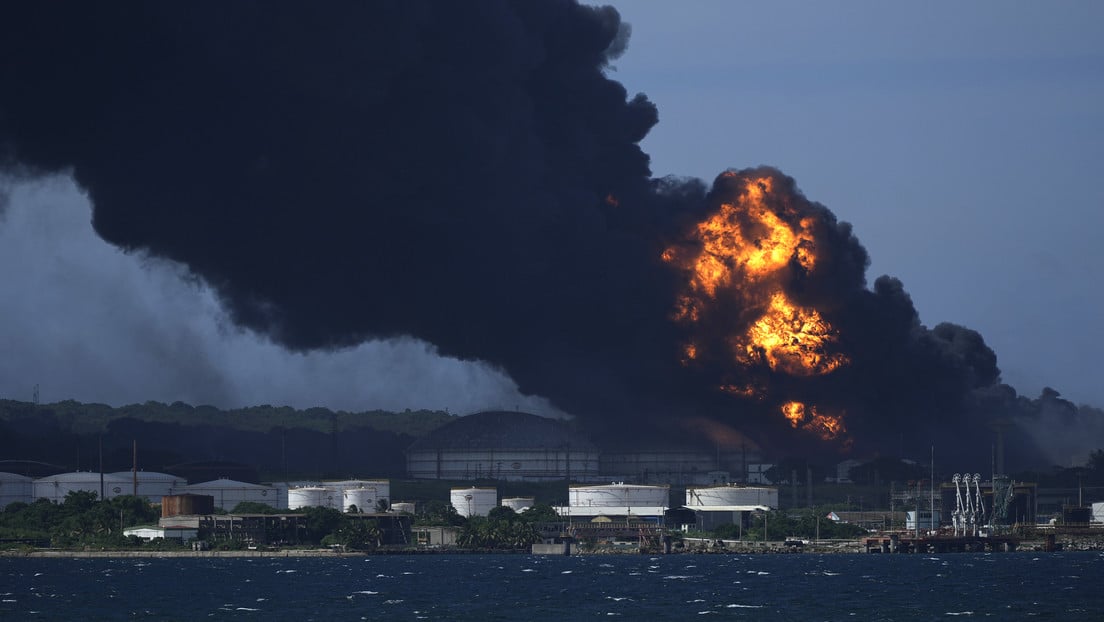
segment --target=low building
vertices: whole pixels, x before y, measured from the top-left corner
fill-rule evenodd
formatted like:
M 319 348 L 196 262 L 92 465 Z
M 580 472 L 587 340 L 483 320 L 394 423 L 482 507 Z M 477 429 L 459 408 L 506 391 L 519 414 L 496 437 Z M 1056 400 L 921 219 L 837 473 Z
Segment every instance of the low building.
M 458 527 L 440 526 L 421 526 L 412 528 L 412 533 L 414 541 L 417 545 L 431 547 L 454 546 L 456 543 L 459 531 Z
M 941 522 L 941 510 L 921 509 L 917 510 L 906 511 L 905 526 L 906 530 L 913 531 L 935 531 L 939 529 Z
M 198 533 L 198 529 L 193 527 L 181 526 L 137 526 L 124 529 L 124 536 L 136 536 L 145 540 L 152 540 L 157 538 L 178 540 L 182 542 L 185 542 L 197 539 Z

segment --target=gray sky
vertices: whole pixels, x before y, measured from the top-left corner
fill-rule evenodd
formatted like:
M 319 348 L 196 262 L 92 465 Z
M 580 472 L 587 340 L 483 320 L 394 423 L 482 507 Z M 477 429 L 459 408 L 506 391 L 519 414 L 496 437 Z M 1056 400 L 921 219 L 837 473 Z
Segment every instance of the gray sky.
M 1101 354 L 1104 349 L 1104 251 L 1097 241 L 1104 228 L 1104 190 L 1098 177 L 1104 169 L 1104 2 L 776 2 L 627 0 L 613 3 L 633 29 L 629 47 L 612 75 L 632 93 L 643 90 L 659 107 L 660 123 L 643 143 L 656 175 L 689 175 L 710 180 L 724 169 L 769 164 L 794 177 L 806 196 L 829 207 L 839 219 L 851 222 L 873 259 L 867 281 L 888 273 L 903 280 L 925 325 L 948 321 L 977 329 L 997 353 L 1004 380 L 1032 398 L 1049 385 L 1073 401 L 1104 406 Z
M 795 178 L 805 194 L 850 222 L 873 259 L 869 280 L 885 272 L 902 279 L 926 325 L 949 320 L 978 330 L 997 353 L 1005 380 L 1030 397 L 1049 385 L 1073 401 L 1104 405 L 1099 352 L 1104 346 L 1100 268 L 1104 262 L 1096 238 L 1104 226 L 1104 192 L 1095 177 L 1104 166 L 1104 3 L 923 2 L 666 2 L 634 0 L 614 3 L 634 29 L 628 50 L 611 74 L 631 92 L 644 91 L 659 107 L 660 123 L 643 143 L 656 175 L 691 175 L 709 180 L 726 168 L 772 164 Z M 89 226 L 90 206 L 69 180 L 8 182 L 9 202 L 0 219 L 0 397 L 29 400 L 37 383 L 44 401 L 71 399 L 119 404 L 156 400 L 235 406 L 268 403 L 348 409 L 448 408 L 456 413 L 503 407 L 550 413 L 544 400 L 518 396 L 510 379 L 484 365 L 439 358 L 422 342 L 374 343 L 338 353 L 290 354 L 229 326 L 209 292 L 180 278 L 176 267 L 120 252 L 97 239 Z

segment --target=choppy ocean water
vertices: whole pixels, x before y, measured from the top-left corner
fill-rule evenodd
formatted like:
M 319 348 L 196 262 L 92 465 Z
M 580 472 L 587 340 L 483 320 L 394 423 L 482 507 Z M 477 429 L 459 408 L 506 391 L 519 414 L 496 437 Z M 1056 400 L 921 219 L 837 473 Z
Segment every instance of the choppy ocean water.
M 1104 554 L 1099 553 L 938 555 L 726 555 L 616 556 L 430 555 L 353 558 L 238 558 L 68 559 L 0 558 L 0 620 L 523 620 L 527 622 L 618 618 L 653 621 L 710 618 L 754 620 L 943 620 L 980 619 L 1023 620 L 1104 620 Z

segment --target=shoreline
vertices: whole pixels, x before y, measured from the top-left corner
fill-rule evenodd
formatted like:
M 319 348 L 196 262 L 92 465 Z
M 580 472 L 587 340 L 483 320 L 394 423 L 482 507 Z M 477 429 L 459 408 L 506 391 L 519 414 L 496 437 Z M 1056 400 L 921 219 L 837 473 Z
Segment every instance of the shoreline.
M 444 548 L 424 548 L 378 549 L 367 551 L 345 551 L 334 549 L 293 548 L 270 550 L 164 550 L 158 551 L 146 550 L 16 549 L 0 550 L 0 558 L 24 557 L 65 559 L 96 558 L 337 558 L 416 555 L 531 554 L 529 550 L 493 550 L 448 547 Z M 799 555 L 803 554 L 824 555 L 867 555 L 880 553 L 866 553 L 861 540 L 812 543 L 800 547 L 788 546 L 781 542 L 762 542 L 728 541 L 723 547 L 697 543 L 677 548 L 667 555 Z M 1056 541 L 1058 552 L 1081 552 L 1104 551 L 1104 540 L 1096 536 L 1067 536 Z M 641 550 L 636 547 L 619 547 L 600 546 L 589 550 L 574 550 L 571 555 L 666 555 L 658 551 Z M 1030 539 L 1020 541 L 1016 550 L 1008 554 L 1045 552 L 1045 540 Z M 891 553 L 909 555 L 914 553 Z

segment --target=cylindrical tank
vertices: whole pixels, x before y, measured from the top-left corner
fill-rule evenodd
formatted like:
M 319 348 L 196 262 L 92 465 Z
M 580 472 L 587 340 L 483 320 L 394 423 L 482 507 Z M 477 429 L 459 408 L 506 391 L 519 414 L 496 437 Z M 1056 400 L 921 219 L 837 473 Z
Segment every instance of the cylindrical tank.
M 9 504 L 16 502 L 31 503 L 34 499 L 34 487 L 32 478 L 12 473 L 0 473 L 0 511 Z
M 415 514 L 415 503 L 409 502 L 395 502 L 390 505 L 391 512 L 402 513 Z
M 351 488 L 342 490 L 342 496 L 343 500 L 342 511 L 347 513 L 355 510 L 360 513 L 371 513 L 376 511 L 378 502 L 376 497 L 376 493 L 374 489 L 360 488 Z
M 452 489 L 450 493 L 451 504 L 461 516 L 467 517 L 478 516 L 487 516 L 491 510 L 497 506 L 497 489 L 493 488 L 460 488 Z
M 63 503 L 68 492 L 81 491 L 94 492 L 100 498 L 101 486 L 101 475 L 97 472 L 75 472 L 55 475 L 34 480 L 33 487 L 35 498 L 46 498 L 56 503 Z M 132 486 L 128 487 L 129 482 L 111 474 L 104 474 L 102 482 L 103 486 L 103 493 L 102 498 L 109 499 L 117 496 L 129 494 Z
M 569 502 L 571 507 L 609 507 L 613 508 L 622 507 L 669 507 L 669 486 L 628 485 L 619 483 L 609 485 L 579 486 L 569 488 Z
M 504 498 L 501 502 L 501 506 L 508 507 L 516 512 L 521 512 L 534 506 L 535 504 L 535 497 L 515 497 L 511 498 Z
M 325 482 L 324 486 L 335 490 L 343 499 L 341 509 L 346 512 L 350 505 L 356 505 L 359 511 L 364 513 L 377 512 L 381 507 L 389 507 L 390 501 L 390 485 L 389 480 L 346 480 L 334 482 Z M 358 491 L 351 494 L 352 499 L 345 493 L 349 491 Z
M 777 509 L 778 505 L 778 489 L 766 487 L 718 486 L 711 487 L 689 488 L 686 492 L 686 506 L 693 508 L 700 507 L 705 508 L 721 506 L 762 506 Z
M 327 487 L 304 487 L 302 488 L 293 488 L 288 490 L 288 508 L 292 510 L 302 508 L 311 507 L 337 508 L 336 501 L 341 499 L 341 495 L 331 488 Z
M 248 483 L 221 478 L 221 479 L 178 487 L 174 487 L 171 494 L 194 494 L 209 495 L 214 498 L 215 507 L 229 511 L 233 510 L 239 503 L 246 501 L 264 504 L 274 508 L 285 508 L 283 488 Z
M 188 483 L 185 478 L 163 473 L 142 471 L 122 471 L 109 474 L 127 483 L 122 486 L 123 490 L 121 494 L 126 495 L 135 494 L 134 480 L 136 475 L 137 483 L 137 496 L 143 497 L 153 503 L 158 503 L 163 496 L 171 494 L 172 488 L 184 486 Z
M 209 515 L 214 513 L 214 497 L 210 495 L 187 494 L 167 495 L 162 497 L 161 502 L 162 518 L 168 518 L 183 515 Z

